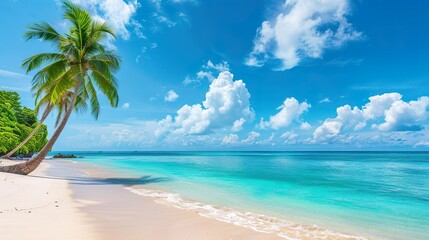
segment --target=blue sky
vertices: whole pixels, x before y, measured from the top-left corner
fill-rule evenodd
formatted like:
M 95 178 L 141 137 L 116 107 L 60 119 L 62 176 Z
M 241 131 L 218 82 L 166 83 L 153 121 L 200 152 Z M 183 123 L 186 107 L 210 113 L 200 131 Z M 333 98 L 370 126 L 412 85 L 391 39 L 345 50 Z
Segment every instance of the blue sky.
M 94 18 L 107 21 L 117 32 L 118 40 L 105 42 L 109 47 L 115 48 L 122 59 L 122 66 L 117 75 L 120 82 L 120 106 L 113 110 L 104 99 L 101 114 L 97 122 L 88 114 L 74 114 L 54 148 L 56 150 L 336 150 L 429 150 L 429 68 L 427 40 L 429 36 L 429 2 L 423 1 L 317 0 L 313 1 L 297 0 L 278 1 L 204 0 L 72 0 L 90 11 Z M 27 25 L 45 20 L 63 32 L 68 24 L 62 19 L 60 2 L 55 0 L 5 0 L 0 2 L 0 26 L 4 32 L 0 46 L 0 89 L 19 91 L 24 105 L 34 107 L 30 89 L 32 74 L 26 75 L 20 66 L 23 60 L 33 54 L 52 50 L 48 44 L 38 41 L 25 42 L 23 34 Z M 53 133 L 53 117 L 46 122 Z

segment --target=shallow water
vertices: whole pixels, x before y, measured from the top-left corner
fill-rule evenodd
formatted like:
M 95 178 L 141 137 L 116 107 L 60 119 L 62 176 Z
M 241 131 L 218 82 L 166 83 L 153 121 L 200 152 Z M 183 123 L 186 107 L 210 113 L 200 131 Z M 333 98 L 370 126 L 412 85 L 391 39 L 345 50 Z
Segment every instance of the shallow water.
M 149 176 L 165 179 L 150 184 L 151 189 L 155 188 L 161 191 L 147 190 L 144 185 L 130 190 L 138 194 L 155 197 L 157 201 L 197 212 L 202 215 L 264 231 L 272 232 L 284 237 L 295 239 L 309 237 L 313 239 L 323 238 L 364 239 L 429 239 L 429 153 L 423 152 L 98 152 L 94 152 L 74 153 L 86 157 L 77 161 L 88 162 L 111 168 L 117 171 L 125 171 L 136 176 Z

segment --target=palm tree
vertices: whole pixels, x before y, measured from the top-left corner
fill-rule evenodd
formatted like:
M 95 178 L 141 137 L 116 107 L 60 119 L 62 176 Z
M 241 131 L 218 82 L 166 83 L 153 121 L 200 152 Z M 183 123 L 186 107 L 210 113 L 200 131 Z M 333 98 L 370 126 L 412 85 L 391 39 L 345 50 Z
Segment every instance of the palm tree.
M 114 51 L 109 51 L 100 43 L 110 36 L 115 37 L 113 31 L 104 23 L 93 20 L 88 12 L 69 2 L 64 2 L 63 6 L 65 10 L 64 18 L 70 22 L 71 26 L 67 34 L 59 34 L 50 24 L 43 22 L 31 26 L 25 34 L 27 40 L 38 39 L 50 42 L 55 46 L 58 52 L 37 54 L 24 61 L 23 65 L 29 72 L 46 64 L 34 75 L 32 90 L 36 92 L 36 96 L 48 96 L 51 105 L 58 107 L 60 111 L 64 111 L 58 126 L 51 138 L 38 154 L 26 162 L 10 166 L 0 166 L 0 171 L 27 175 L 39 165 L 51 149 L 63 130 L 72 112 L 79 104 L 85 110 L 88 102 L 93 115 L 98 117 L 100 107 L 96 87 L 106 96 L 112 107 L 117 107 L 118 101 L 117 81 L 113 74 L 119 69 L 119 58 Z M 64 101 L 66 95 L 67 104 L 62 105 L 60 101 Z

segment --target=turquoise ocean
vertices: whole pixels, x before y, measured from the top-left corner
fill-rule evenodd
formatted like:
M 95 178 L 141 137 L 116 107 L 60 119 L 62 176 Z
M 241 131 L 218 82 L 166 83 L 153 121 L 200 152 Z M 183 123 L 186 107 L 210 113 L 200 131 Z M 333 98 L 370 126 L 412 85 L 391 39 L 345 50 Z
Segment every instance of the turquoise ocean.
M 133 193 L 153 197 L 157 202 L 196 212 L 200 215 L 265 232 L 271 232 L 288 239 L 370 239 L 425 240 L 429 239 L 429 152 L 72 152 L 79 156 L 84 156 L 74 161 L 94 164 L 125 174 L 137 179 L 142 179 L 142 185 L 124 186 Z

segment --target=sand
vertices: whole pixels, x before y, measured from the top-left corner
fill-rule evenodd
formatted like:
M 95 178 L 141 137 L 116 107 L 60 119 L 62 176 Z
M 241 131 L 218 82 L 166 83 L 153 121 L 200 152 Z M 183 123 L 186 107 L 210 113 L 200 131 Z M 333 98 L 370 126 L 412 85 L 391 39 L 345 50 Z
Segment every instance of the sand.
M 170 239 L 181 240 L 218 240 L 223 239 L 232 240 L 281 239 L 276 235 L 258 232 L 251 229 L 242 227 L 201 216 L 195 213 L 156 203 L 152 198 L 136 195 L 125 189 L 124 186 L 132 186 L 143 183 L 134 179 L 123 176 L 116 176 L 92 166 L 65 160 L 51 160 L 45 162 L 34 172 L 29 176 L 23 176 L 0 173 L 0 239 L 14 240 L 19 239 L 100 239 L 105 240 L 116 239 L 139 240 L 166 240 Z
M 68 185 L 68 181 L 57 179 L 52 179 L 45 174 L 49 164 L 42 163 L 40 167 L 29 176 L 23 176 L 4 173 L 0 173 L 0 239 L 15 240 L 25 240 L 68 239 L 72 240 L 81 239 L 99 239 L 90 219 L 78 208 L 82 206 L 72 198 L 72 192 Z

